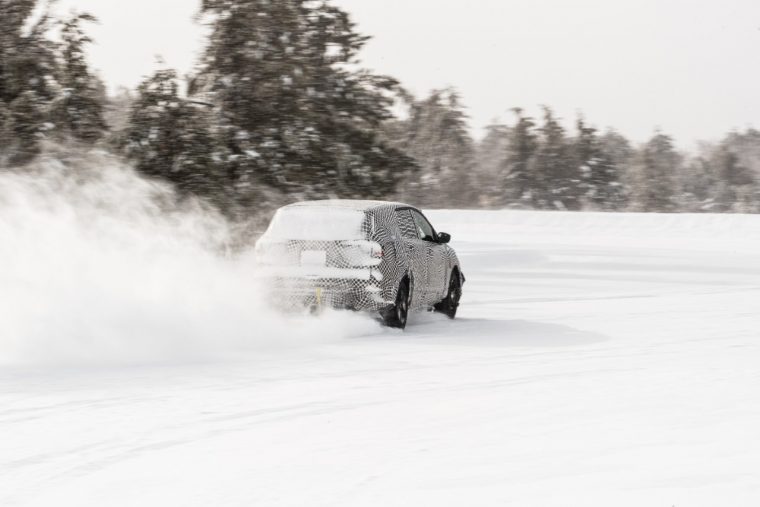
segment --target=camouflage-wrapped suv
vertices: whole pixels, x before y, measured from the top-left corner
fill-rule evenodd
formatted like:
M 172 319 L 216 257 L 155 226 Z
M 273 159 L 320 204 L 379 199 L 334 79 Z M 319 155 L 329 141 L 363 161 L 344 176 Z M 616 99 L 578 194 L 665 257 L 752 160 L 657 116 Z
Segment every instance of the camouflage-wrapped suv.
M 296 307 L 313 307 L 327 306 L 363 311 L 379 312 L 385 324 L 392 327 L 405 328 L 410 310 L 431 309 L 455 318 L 465 280 L 456 252 L 448 245 L 450 235 L 436 231 L 420 210 L 405 204 L 379 201 L 325 200 L 302 202 L 285 206 L 277 211 L 265 233 L 255 245 L 259 276 L 268 282 L 272 300 L 279 306 Z

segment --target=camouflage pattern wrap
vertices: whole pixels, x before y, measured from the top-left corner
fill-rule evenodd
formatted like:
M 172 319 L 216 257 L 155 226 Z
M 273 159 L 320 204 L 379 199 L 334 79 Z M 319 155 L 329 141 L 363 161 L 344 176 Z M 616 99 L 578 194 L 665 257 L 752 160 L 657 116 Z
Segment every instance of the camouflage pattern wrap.
M 325 200 L 302 202 L 283 207 L 275 215 L 269 228 L 256 244 L 257 274 L 266 284 L 272 302 L 279 307 L 291 309 L 325 306 L 364 311 L 380 311 L 393 305 L 401 282 L 406 278 L 411 288 L 411 309 L 429 309 L 447 296 L 452 275 L 460 276 L 460 288 L 464 278 L 459 261 L 452 247 L 438 240 L 438 234 L 419 209 L 405 204 L 379 201 Z

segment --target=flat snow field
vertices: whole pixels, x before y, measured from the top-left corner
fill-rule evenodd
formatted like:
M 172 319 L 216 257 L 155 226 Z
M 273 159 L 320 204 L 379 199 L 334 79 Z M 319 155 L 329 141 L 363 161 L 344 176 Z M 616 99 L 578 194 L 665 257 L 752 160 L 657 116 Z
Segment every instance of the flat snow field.
M 312 318 L 316 334 L 328 335 L 332 325 L 341 332 L 280 347 L 269 342 L 230 356 L 120 365 L 10 364 L 0 367 L 0 506 L 606 506 L 760 506 L 760 216 L 441 211 L 428 213 L 438 229 L 451 233 L 467 278 L 459 317 L 454 322 L 429 314 L 416 315 L 405 333 L 382 329 L 367 318 L 340 314 Z M 256 328 L 240 331 L 258 341 Z

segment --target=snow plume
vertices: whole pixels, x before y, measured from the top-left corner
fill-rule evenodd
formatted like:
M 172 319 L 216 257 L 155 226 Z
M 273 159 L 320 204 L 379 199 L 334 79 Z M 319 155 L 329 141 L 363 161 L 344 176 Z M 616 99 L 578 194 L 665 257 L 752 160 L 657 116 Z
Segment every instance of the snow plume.
M 114 157 L 100 151 L 84 154 L 47 156 L 32 166 L 16 171 L 0 170 L 0 364 L 37 363 L 127 363 L 236 355 L 245 350 L 256 351 L 354 335 L 376 329 L 372 320 L 351 315 L 329 315 L 319 318 L 284 318 L 267 309 L 253 278 L 250 255 L 245 252 L 232 254 L 228 247 L 232 238 L 229 225 L 220 215 L 196 202 L 178 200 L 169 187 L 143 178 Z

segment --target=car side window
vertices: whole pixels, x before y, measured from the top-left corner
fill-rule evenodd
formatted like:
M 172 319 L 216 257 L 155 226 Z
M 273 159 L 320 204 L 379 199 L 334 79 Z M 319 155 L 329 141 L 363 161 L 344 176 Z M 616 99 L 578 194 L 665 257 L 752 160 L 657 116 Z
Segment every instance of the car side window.
M 409 239 L 417 239 L 418 235 L 417 228 L 410 212 L 407 208 L 403 210 L 396 210 L 396 215 L 399 228 L 403 237 Z
M 419 239 L 435 242 L 435 234 L 433 229 L 431 225 L 423 215 L 416 211 L 410 210 L 413 217 L 417 231 Z

